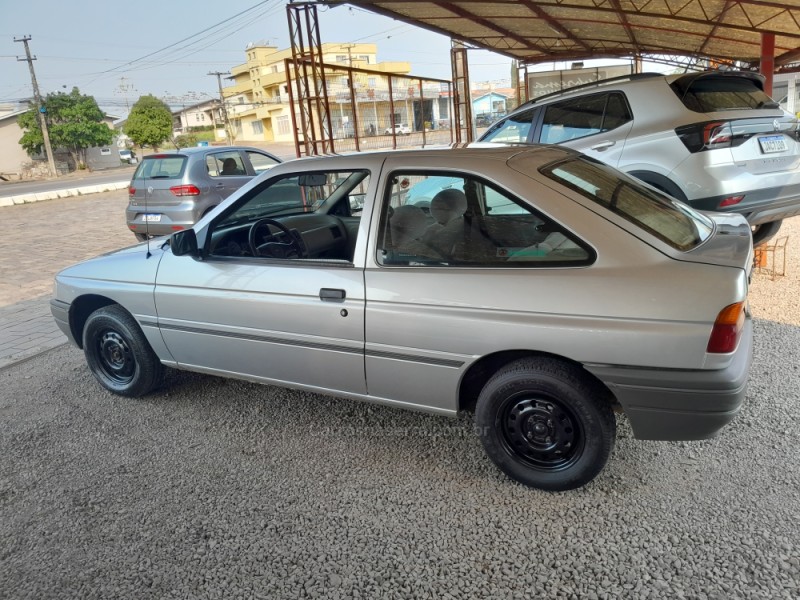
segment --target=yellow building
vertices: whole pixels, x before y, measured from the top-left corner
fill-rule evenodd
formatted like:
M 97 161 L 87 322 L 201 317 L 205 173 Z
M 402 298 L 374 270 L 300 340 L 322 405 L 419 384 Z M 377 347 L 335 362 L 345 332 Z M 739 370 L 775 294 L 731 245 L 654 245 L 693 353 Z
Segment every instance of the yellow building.
M 222 89 L 235 142 L 261 141 L 266 142 L 290 142 L 294 140 L 284 59 L 291 59 L 291 49 L 281 50 L 263 43 L 254 43 L 247 46 L 247 62 L 231 69 L 231 77 L 235 84 Z M 376 73 L 353 72 L 353 87 L 363 93 L 372 90 L 370 97 L 380 97 L 380 90 L 389 88 L 389 75 L 404 75 L 410 73 L 410 64 L 406 62 L 378 62 L 376 44 L 350 44 L 326 43 L 322 46 L 323 63 L 368 70 Z M 340 103 L 337 107 L 337 98 L 349 93 L 349 82 L 345 71 L 327 70 L 326 83 L 331 109 L 331 118 L 334 129 L 346 128 L 352 122 Z M 398 119 L 410 123 L 411 116 L 400 113 Z M 374 123 L 372 128 L 383 127 L 384 123 Z M 297 98 L 294 86 L 291 93 Z

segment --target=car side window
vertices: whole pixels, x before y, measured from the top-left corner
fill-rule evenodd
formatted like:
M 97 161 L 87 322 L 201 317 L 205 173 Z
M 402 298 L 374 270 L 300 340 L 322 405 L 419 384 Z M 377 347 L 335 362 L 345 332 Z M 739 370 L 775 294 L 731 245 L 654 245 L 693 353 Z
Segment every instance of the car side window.
M 545 111 L 540 138 L 540 143 L 556 144 L 584 137 L 601 132 L 607 94 L 599 94 L 591 96 L 576 98 L 554 103 L 548 106 Z
M 529 134 L 531 129 L 533 116 L 535 109 L 531 109 L 511 116 L 491 127 L 481 139 L 483 142 L 512 143 L 524 143 L 528 141 Z
M 228 151 L 208 155 L 206 159 L 206 165 L 209 176 L 214 177 L 239 176 L 248 174 L 246 169 L 238 152 L 234 151 Z
M 271 168 L 277 164 L 279 164 L 279 161 L 267 155 L 258 152 L 250 151 L 246 151 L 249 160 L 254 169 L 255 173 L 259 174 Z
M 612 130 L 632 120 L 632 116 L 629 108 L 624 96 L 620 93 L 610 93 L 608 97 L 603 120 L 602 129 L 604 131 Z
M 557 266 L 588 264 L 592 256 L 591 251 L 571 233 L 508 192 L 473 176 L 444 173 L 397 172 L 392 174 L 384 197 L 380 220 L 377 259 L 379 264 L 389 266 L 452 266 L 497 267 Z
M 346 227 L 341 217 L 351 217 L 353 211 L 346 215 L 336 211 L 338 207 L 352 208 L 352 197 L 365 194 L 369 184 L 369 172 L 365 171 L 320 171 L 293 173 L 268 178 L 249 190 L 209 224 L 208 243 L 209 255 L 213 257 L 245 257 L 249 258 L 330 260 L 351 262 L 356 241 L 354 230 Z

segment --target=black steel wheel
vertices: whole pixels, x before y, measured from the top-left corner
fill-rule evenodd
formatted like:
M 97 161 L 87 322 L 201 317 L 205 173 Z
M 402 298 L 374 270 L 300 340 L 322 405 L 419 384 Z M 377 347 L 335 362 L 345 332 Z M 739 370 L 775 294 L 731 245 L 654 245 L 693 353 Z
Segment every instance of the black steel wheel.
M 521 359 L 504 367 L 487 382 L 478 399 L 475 418 L 481 440 L 488 455 L 499 468 L 514 480 L 532 487 L 554 491 L 574 489 L 588 483 L 603 469 L 612 449 L 616 432 L 615 418 L 600 386 L 577 366 L 550 358 Z
M 114 393 L 127 396 L 141 396 L 155 388 L 161 380 L 163 368 L 135 320 L 128 312 L 118 305 L 110 305 L 98 309 L 89 316 L 83 329 L 83 347 L 87 362 L 94 376 L 104 387 Z

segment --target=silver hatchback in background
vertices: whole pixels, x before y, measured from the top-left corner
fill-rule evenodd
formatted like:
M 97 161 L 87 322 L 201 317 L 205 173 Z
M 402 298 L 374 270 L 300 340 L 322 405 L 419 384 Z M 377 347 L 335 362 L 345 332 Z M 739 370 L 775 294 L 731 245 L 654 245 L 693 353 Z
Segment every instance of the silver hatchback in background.
M 134 174 L 129 187 L 129 204 L 126 211 L 127 226 L 141 241 L 153 236 L 167 235 L 191 226 L 222 201 L 254 177 L 281 162 L 279 158 L 262 150 L 249 147 L 196 147 L 144 156 Z

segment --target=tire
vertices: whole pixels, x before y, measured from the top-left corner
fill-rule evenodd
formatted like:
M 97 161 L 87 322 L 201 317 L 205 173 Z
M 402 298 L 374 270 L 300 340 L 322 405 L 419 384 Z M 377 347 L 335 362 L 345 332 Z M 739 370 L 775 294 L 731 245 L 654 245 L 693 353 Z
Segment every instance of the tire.
M 764 223 L 753 227 L 753 245 L 757 246 L 765 244 L 771 240 L 778 232 L 782 224 L 782 220 L 778 220 L 772 222 Z
M 139 242 L 147 241 L 148 240 L 150 236 L 143 234 L 139 233 L 135 233 L 134 235 Z
M 563 491 L 577 488 L 591 481 L 604 467 L 613 448 L 616 432 L 615 417 L 602 389 L 578 367 L 551 358 L 535 358 L 516 361 L 499 370 L 485 385 L 478 398 L 475 415 L 477 430 L 488 456 L 509 477 L 527 486 L 550 491 Z
M 83 346 L 86 359 L 92 373 L 101 385 L 113 393 L 124 396 L 137 397 L 142 396 L 153 390 L 162 381 L 163 367 L 147 341 L 135 319 L 119 305 L 108 305 L 97 310 L 88 317 L 83 330 Z

